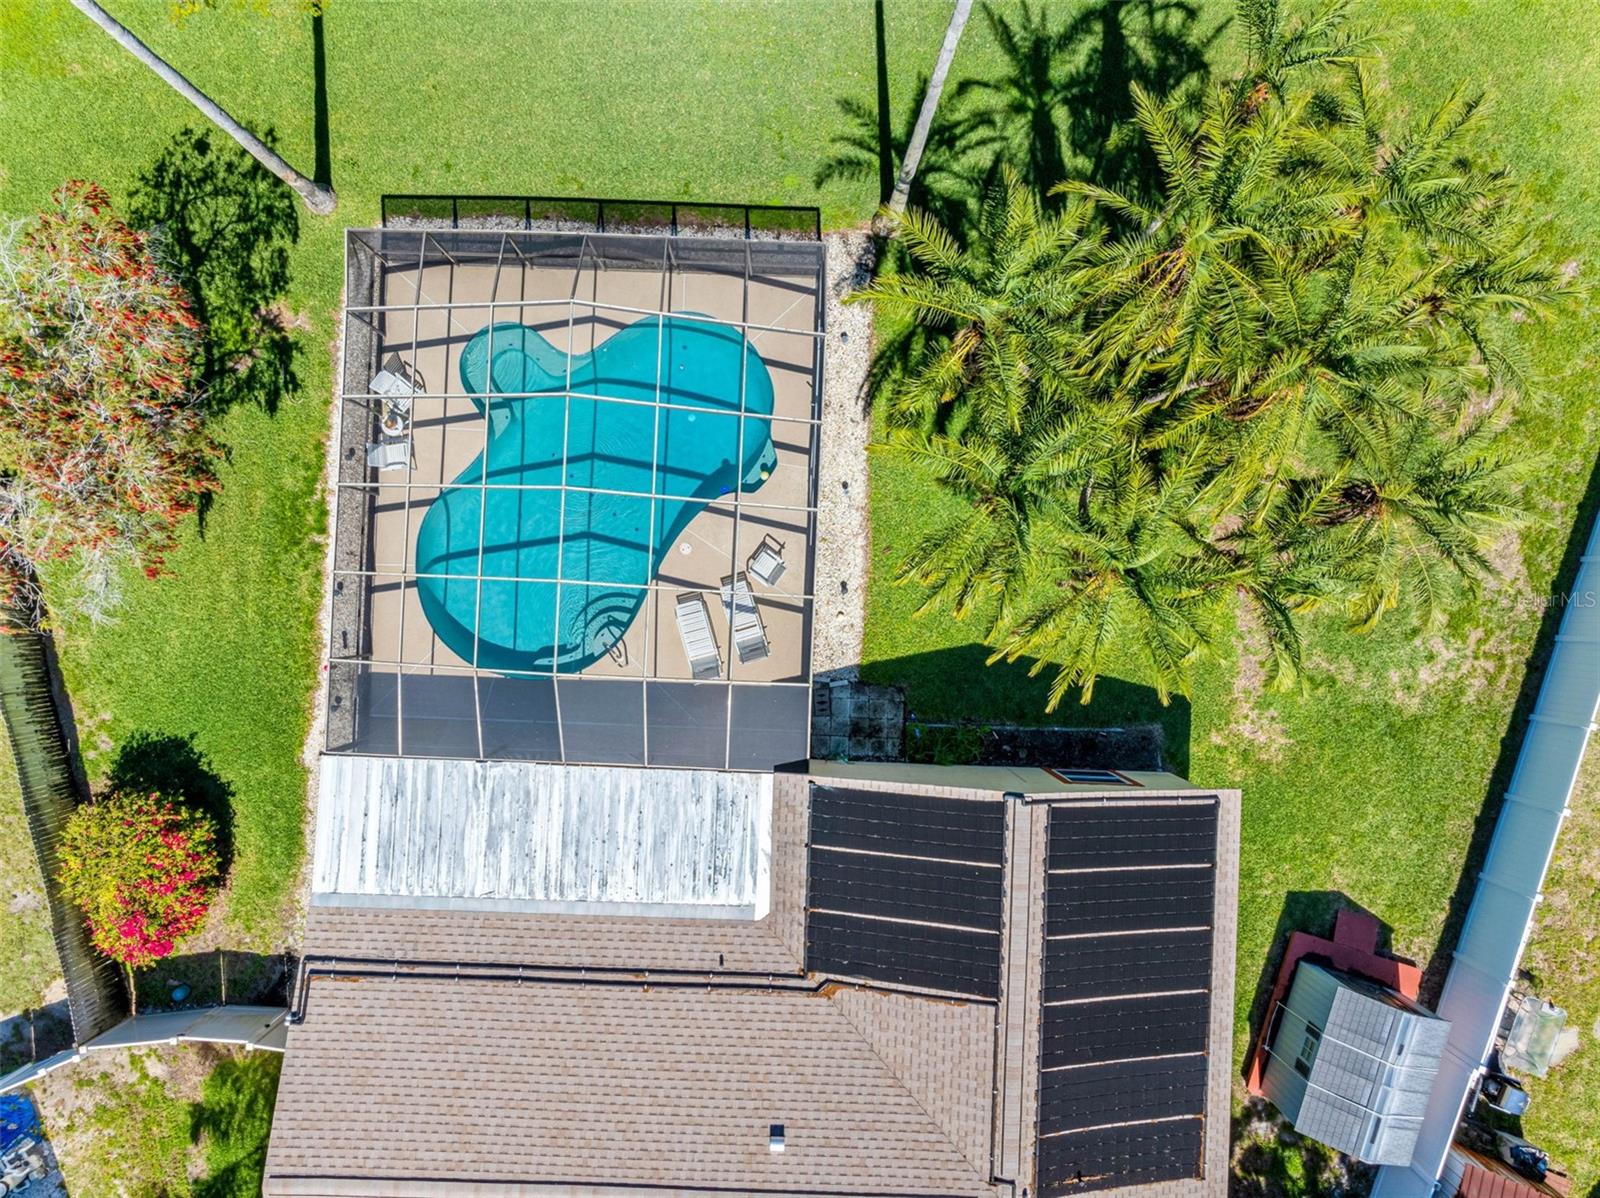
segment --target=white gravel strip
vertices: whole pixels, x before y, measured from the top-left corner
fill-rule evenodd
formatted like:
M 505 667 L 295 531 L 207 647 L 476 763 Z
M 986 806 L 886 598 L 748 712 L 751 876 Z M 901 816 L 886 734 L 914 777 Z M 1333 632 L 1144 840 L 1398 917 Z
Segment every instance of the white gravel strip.
M 871 308 L 866 305 L 844 305 L 843 298 L 869 281 L 876 254 L 872 237 L 865 230 L 825 235 L 828 283 L 818 491 L 818 526 L 814 592 L 813 673 L 818 677 L 855 677 L 861 658 L 864 617 L 864 595 L 868 564 L 868 488 L 867 447 L 870 437 L 870 404 L 865 385 L 872 352 Z

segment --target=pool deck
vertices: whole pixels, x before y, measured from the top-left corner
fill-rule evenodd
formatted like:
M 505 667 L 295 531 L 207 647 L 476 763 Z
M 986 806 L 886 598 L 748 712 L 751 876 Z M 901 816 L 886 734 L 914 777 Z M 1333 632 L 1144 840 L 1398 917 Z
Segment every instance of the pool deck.
M 676 602 L 685 591 L 704 594 L 726 682 L 810 685 L 816 461 L 818 280 L 811 276 L 750 276 L 685 269 L 552 268 L 501 261 L 440 264 L 382 271 L 377 306 L 366 318 L 377 325 L 376 358 L 387 366 L 395 355 L 423 390 L 411 401 L 409 467 L 341 477 L 341 502 L 352 511 L 362 499 L 365 553 L 335 555 L 335 582 L 354 586 L 364 600 L 358 644 L 331 659 L 357 662 L 370 674 L 471 676 L 476 670 L 435 636 L 418 599 L 415 549 L 418 530 L 431 504 L 483 449 L 488 426 L 459 380 L 459 355 L 474 334 L 492 322 L 517 321 L 533 327 L 558 350 L 588 353 L 617 331 L 655 312 L 691 312 L 750 327 L 746 335 L 766 365 L 775 389 L 771 427 L 778 463 L 759 489 L 727 495 L 705 505 L 665 555 L 638 615 L 622 639 L 622 650 L 581 670 L 583 677 L 691 681 L 694 677 L 677 628 Z M 720 582 L 741 571 L 747 574 L 770 650 L 767 656 L 744 662 L 734 650 L 730 614 L 719 598 Z M 778 543 L 785 568 L 770 586 L 749 575 L 748 564 L 762 542 Z M 344 403 L 381 411 L 382 400 L 352 394 L 348 361 Z M 352 456 L 351 418 L 344 418 L 344 458 Z

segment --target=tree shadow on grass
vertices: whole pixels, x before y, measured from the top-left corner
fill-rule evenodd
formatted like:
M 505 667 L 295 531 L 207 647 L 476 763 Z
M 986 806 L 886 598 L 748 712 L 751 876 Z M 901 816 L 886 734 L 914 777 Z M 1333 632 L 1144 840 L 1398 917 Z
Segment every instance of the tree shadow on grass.
M 211 817 L 217 828 L 217 846 L 224 875 L 230 866 L 233 855 L 233 787 L 212 769 L 210 762 L 197 747 L 192 734 L 185 736 L 141 732 L 133 735 L 122 745 L 108 775 L 109 787 L 114 790 L 158 793 L 181 800 Z
M 200 1101 L 191 1106 L 191 1141 L 203 1148 L 208 1175 L 194 1180 L 194 1198 L 252 1198 L 260 1193 L 270 1127 L 280 1075 L 281 1056 L 271 1051 L 224 1057 L 205 1080 Z
M 294 193 L 230 140 L 214 131 L 185 128 L 140 175 L 132 196 L 131 215 L 135 226 L 159 230 L 165 258 L 192 297 L 196 316 L 205 324 L 203 375 L 208 410 L 216 414 L 242 401 L 255 403 L 271 414 L 299 386 L 294 367 L 297 349 L 289 335 L 294 322 L 280 303 L 289 283 L 289 248 L 298 240 L 299 226 Z
M 1430 1006 L 1436 1004 L 1471 903 L 1477 892 L 1478 880 L 1515 770 L 1567 603 L 1593 602 L 1595 597 L 1572 593 L 1595 520 L 1600 519 L 1600 459 L 1595 459 L 1584 494 L 1575 508 L 1571 531 L 1543 607 L 1541 619 L 1488 784 L 1485 799 L 1477 815 L 1463 865 L 1435 946 L 1428 958 L 1421 985 L 1422 1002 Z
M 956 87 L 954 99 L 981 133 L 998 142 L 1000 154 L 1032 189 L 1043 196 L 1064 180 L 1079 180 L 1146 193 L 1155 179 L 1155 165 L 1134 122 L 1133 86 L 1157 96 L 1175 95 L 1210 78 L 1209 58 L 1228 22 L 1206 29 L 1198 6 L 1183 0 L 1094 0 L 1060 25 L 1054 22 L 1060 7 L 1024 4 L 1013 14 L 986 3 L 982 12 L 1003 59 L 1002 69 L 993 75 L 968 78 Z
M 991 649 L 978 643 L 864 663 L 860 673 L 865 682 L 899 686 L 905 691 L 908 723 L 958 723 L 976 726 L 1009 725 L 1103 730 L 1153 724 L 1160 728 L 1160 755 L 1165 767 L 1182 776 L 1188 772 L 1190 752 L 1191 714 L 1189 702 L 1178 695 L 1164 707 L 1152 688 L 1110 676 L 1099 679 L 1090 704 L 1078 704 L 1075 693 L 1052 713 L 1045 712 L 1052 673 L 1048 664 L 1037 676 L 1029 676 L 1035 660 L 1024 658 L 1012 663 L 985 664 Z M 1117 768 L 1117 762 L 1057 762 L 1057 764 Z

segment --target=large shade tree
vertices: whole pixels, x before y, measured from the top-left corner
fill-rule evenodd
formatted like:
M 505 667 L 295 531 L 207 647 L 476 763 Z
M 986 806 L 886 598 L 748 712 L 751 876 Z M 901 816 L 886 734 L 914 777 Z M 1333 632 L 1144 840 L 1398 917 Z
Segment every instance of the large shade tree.
M 862 294 L 920 330 L 919 352 L 889 379 L 889 442 L 930 461 L 938 483 L 969 502 L 968 515 L 930 532 L 903 564 L 901 576 L 962 616 L 981 610 L 994 655 L 1056 664 L 1052 706 L 1075 688 L 1086 702 L 1109 659 L 1140 665 L 1162 697 L 1185 687 L 1189 664 L 1207 651 L 1234 596 L 1254 608 L 1267 634 L 1270 673 L 1285 684 L 1301 676 L 1303 612 L 1332 605 L 1360 630 L 1397 610 L 1428 620 L 1485 571 L 1485 546 L 1516 513 L 1517 484 L 1496 439 L 1526 380 L 1521 343 L 1527 319 L 1545 315 L 1567 287 L 1534 238 L 1520 191 L 1477 152 L 1481 100 L 1463 91 L 1409 125 L 1386 115 L 1365 58 L 1370 42 L 1336 3 L 1294 20 L 1266 0 L 1238 8 L 1250 56 L 1245 71 L 1200 95 L 1162 99 L 1135 88 L 1132 105 L 1158 174 L 1153 198 L 1082 182 L 1063 184 L 1064 210 L 1047 217 L 1013 179 L 990 197 L 981 231 L 965 248 L 915 212 L 902 220 L 912 268 Z

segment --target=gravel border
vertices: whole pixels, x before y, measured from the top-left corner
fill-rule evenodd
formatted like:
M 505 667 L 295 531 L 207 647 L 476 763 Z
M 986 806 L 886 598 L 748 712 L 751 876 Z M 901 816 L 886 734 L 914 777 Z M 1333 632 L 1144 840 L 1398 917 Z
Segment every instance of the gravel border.
M 827 282 L 823 396 L 820 435 L 811 670 L 817 679 L 856 677 L 861 659 L 869 540 L 867 448 L 871 432 L 870 402 L 865 392 L 872 351 L 872 311 L 867 305 L 845 305 L 844 298 L 870 280 L 877 253 L 875 238 L 864 231 L 825 234 Z

